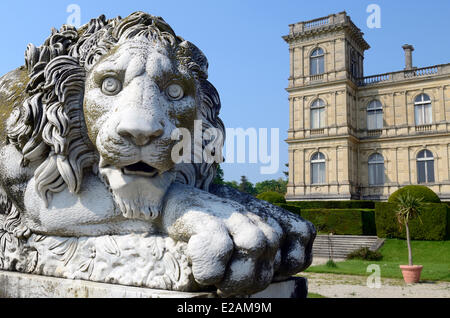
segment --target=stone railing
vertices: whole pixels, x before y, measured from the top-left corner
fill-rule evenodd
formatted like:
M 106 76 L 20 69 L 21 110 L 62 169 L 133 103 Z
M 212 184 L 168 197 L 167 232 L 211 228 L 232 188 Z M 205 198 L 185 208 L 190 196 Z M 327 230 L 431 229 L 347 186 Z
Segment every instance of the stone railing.
M 415 128 L 416 132 L 423 132 L 430 131 L 432 130 L 432 126 L 431 124 L 429 125 L 424 125 L 416 126 Z
M 423 76 L 427 76 L 431 75 L 438 74 L 438 66 L 430 66 L 432 67 L 427 67 L 403 72 L 405 73 L 405 78 L 409 78 Z
M 329 24 L 329 17 L 324 17 L 326 18 L 321 18 L 309 21 L 304 23 L 304 29 L 306 30 L 316 28 L 325 25 Z
M 345 21 L 349 20 L 345 12 L 342 12 L 337 14 L 333 14 L 328 16 L 306 21 L 293 24 L 290 25 L 290 35 L 292 35 L 319 28 L 324 26 L 333 25 L 345 22 Z
M 382 134 L 382 130 L 380 129 L 376 129 L 374 130 L 368 130 L 367 132 L 367 136 L 371 137 L 380 136 Z
M 367 86 L 385 82 L 393 82 L 411 79 L 421 77 L 442 75 L 449 74 L 450 76 L 450 63 L 448 64 L 436 65 L 428 67 L 412 69 L 413 70 L 406 70 L 395 72 L 380 74 L 360 78 L 355 82 L 360 86 Z
M 322 81 L 324 78 L 324 74 L 319 74 L 317 75 L 311 75 L 310 77 L 310 81 L 313 82 L 318 81 Z
M 323 128 L 319 129 L 311 129 L 310 131 L 311 135 L 321 135 L 325 134 L 325 129 Z
M 389 73 L 384 73 L 386 74 L 382 74 L 370 76 L 359 79 L 359 83 L 357 83 L 361 86 L 364 86 L 374 84 L 381 82 L 387 81 L 391 80 L 391 74 Z

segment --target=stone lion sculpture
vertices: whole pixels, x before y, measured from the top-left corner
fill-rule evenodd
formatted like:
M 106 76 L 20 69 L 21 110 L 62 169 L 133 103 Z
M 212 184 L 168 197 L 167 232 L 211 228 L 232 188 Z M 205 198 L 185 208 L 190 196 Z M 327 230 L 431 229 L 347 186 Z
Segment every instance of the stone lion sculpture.
M 162 18 L 138 12 L 127 17 L 108 20 L 101 16 L 78 29 L 65 25 L 58 31 L 54 29 L 42 46 L 29 45 L 25 54 L 25 65 L 0 78 L 1 135 L 0 166 L 0 269 L 43 275 L 179 291 L 217 290 L 223 296 L 249 295 L 264 289 L 272 282 L 284 280 L 308 267 L 312 259 L 311 248 L 316 233 L 312 224 L 284 210 L 225 186 L 213 184 L 218 162 L 174 163 L 170 155 L 176 142 L 171 135 L 178 126 L 193 131 L 195 120 L 201 120 L 203 132 L 211 128 L 226 133 L 219 117 L 220 101 L 217 91 L 207 79 L 208 61 L 196 46 L 178 36 Z M 212 153 L 221 154 L 223 142 Z

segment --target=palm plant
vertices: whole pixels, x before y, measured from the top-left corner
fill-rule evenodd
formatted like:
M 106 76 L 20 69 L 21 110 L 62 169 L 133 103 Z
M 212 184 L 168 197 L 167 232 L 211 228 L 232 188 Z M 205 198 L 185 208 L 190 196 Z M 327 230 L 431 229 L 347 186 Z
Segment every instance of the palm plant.
M 420 217 L 423 207 L 423 198 L 412 196 L 408 190 L 398 196 L 396 201 L 398 209 L 397 212 L 397 219 L 400 225 L 400 229 L 404 225 L 405 227 L 407 243 L 408 251 L 408 258 L 409 266 L 413 266 L 412 252 L 410 238 L 409 225 L 409 221 L 417 217 L 422 224 Z

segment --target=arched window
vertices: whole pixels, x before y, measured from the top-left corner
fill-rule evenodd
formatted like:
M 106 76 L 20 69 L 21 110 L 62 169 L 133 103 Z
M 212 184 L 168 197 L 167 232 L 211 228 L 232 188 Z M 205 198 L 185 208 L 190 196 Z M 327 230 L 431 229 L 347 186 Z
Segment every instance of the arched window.
M 434 158 L 432 153 L 428 150 L 423 150 L 418 153 L 417 158 L 417 168 L 418 182 L 419 184 L 424 183 L 431 183 L 435 181 L 434 170 Z
M 415 98 L 415 122 L 417 126 L 424 125 L 428 125 L 432 123 L 432 105 L 431 100 L 429 96 L 425 94 L 421 94 Z
M 381 154 L 377 153 L 375 153 L 369 157 L 368 163 L 369 177 L 369 185 L 380 185 L 384 184 L 384 158 Z
M 378 130 L 383 128 L 383 107 L 380 101 L 376 100 L 372 100 L 369 104 L 367 108 L 367 124 L 368 130 Z
M 325 161 L 326 163 L 325 156 L 320 152 L 316 152 L 311 158 L 311 183 L 314 184 L 323 184 L 326 182 L 325 173 Z
M 321 48 L 317 48 L 311 53 L 310 60 L 310 75 L 315 75 L 322 74 L 325 72 L 324 67 L 324 52 Z
M 311 129 L 317 129 L 324 128 L 325 126 L 325 102 L 321 99 L 316 99 L 311 105 L 311 115 L 310 117 Z

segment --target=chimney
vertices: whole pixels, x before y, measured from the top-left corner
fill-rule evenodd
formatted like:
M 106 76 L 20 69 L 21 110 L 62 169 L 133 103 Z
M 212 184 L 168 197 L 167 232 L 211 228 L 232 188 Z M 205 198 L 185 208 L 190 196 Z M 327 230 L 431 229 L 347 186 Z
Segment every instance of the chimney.
M 401 47 L 404 49 L 405 55 L 405 70 L 411 70 L 413 69 L 412 62 L 412 52 L 414 51 L 414 47 L 412 45 L 406 44 Z

